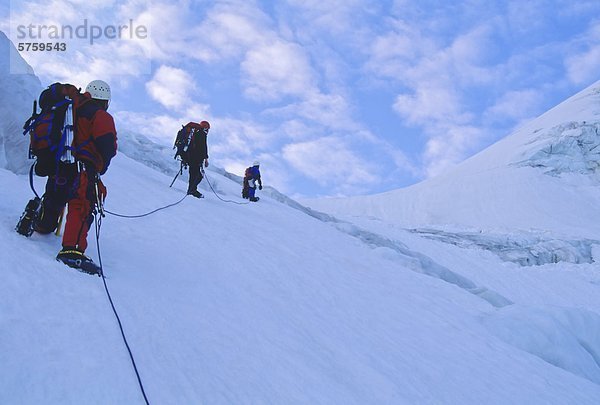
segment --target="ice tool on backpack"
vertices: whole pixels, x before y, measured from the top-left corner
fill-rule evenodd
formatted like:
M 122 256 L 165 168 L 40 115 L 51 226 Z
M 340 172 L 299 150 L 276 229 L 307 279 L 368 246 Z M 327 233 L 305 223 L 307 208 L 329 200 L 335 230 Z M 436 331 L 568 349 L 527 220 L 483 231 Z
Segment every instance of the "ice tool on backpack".
M 63 85 L 55 82 L 41 93 L 39 99 L 39 105 L 41 112 L 37 112 L 37 104 L 34 100 L 32 116 L 25 122 L 23 135 L 30 134 L 30 158 L 37 158 L 40 167 L 35 169 L 37 174 L 43 176 L 53 174 L 49 166 L 55 169 L 58 161 L 72 162 L 71 144 L 73 139 L 73 101 L 63 94 Z

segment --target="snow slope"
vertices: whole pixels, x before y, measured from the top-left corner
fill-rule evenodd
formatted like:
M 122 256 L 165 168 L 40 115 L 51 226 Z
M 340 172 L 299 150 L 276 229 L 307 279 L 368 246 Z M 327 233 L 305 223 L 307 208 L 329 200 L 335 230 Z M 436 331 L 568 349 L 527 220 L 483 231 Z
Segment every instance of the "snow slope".
M 380 238 L 401 242 L 406 249 L 419 252 L 450 271 L 511 301 L 483 321 L 491 333 L 508 343 L 553 364 L 598 383 L 599 351 L 590 347 L 600 340 L 595 324 L 600 312 L 596 299 L 600 291 L 599 206 L 600 82 L 597 82 L 489 148 L 444 174 L 408 188 L 372 196 L 304 201 L 313 209 L 322 210 Z
M 239 177 L 211 167 L 201 187 L 206 199 L 183 198 L 187 176 L 168 187 L 177 168 L 168 149 L 157 150 L 144 137 L 124 131 L 120 136 L 120 150 L 104 180 L 108 187 L 107 210 L 117 214 L 141 214 L 182 200 L 179 204 L 135 220 L 109 215 L 102 220 L 98 248 L 93 230 L 90 234 L 88 254 L 104 266 L 106 282 L 120 316 L 150 403 L 325 403 L 596 404 L 600 395 L 600 274 L 593 258 L 597 246 L 580 238 L 558 240 L 553 233 L 512 232 L 506 240 L 494 234 L 431 228 L 405 229 L 402 224 L 362 216 L 350 222 L 307 208 L 266 186 L 258 204 L 242 204 Z M 26 174 L 9 164 L 0 173 L 0 403 L 66 403 L 131 404 L 144 402 L 101 279 L 74 271 L 53 260 L 61 240 L 53 235 L 21 237 L 13 229 L 31 193 Z M 523 267 L 525 258 L 559 241 L 565 249 L 557 265 L 549 259 L 532 267 Z M 6 93 L 0 91 L 0 111 L 12 110 Z M 0 140 L 5 144 L 12 131 L 1 123 Z M 13 150 L 27 167 L 26 150 Z M 508 243 L 513 249 L 502 257 L 499 253 Z M 36 179 L 35 185 L 40 191 L 44 181 Z M 365 212 L 370 204 L 355 205 Z M 30 112 L 24 102 L 22 116 Z
M 365 243 L 357 233 L 354 237 L 265 195 L 257 205 L 226 204 L 205 188 L 205 200 L 186 198 L 181 204 L 141 219 L 127 219 L 109 216 L 102 222 L 100 246 L 108 284 L 124 324 L 151 403 L 247 403 L 251 402 L 318 403 L 595 403 L 600 394 L 600 369 L 584 356 L 585 348 L 600 354 L 600 317 L 588 311 L 572 309 L 553 314 L 568 325 L 576 321 L 582 331 L 565 330 L 546 322 L 545 326 L 572 344 L 561 351 L 584 357 L 571 371 L 556 367 L 518 346 L 529 347 L 528 334 L 515 333 L 526 342 L 513 342 L 502 332 L 531 313 L 512 304 L 499 309 L 483 298 L 437 276 L 436 263 Z M 30 193 L 26 177 L 1 170 L 0 179 L 13 193 L 4 193 L 0 205 L 0 239 L 4 248 L 0 262 L 0 361 L 0 403 L 140 403 L 141 397 L 100 279 L 75 272 L 52 260 L 61 243 L 55 235 L 24 238 L 13 231 L 14 224 Z M 123 214 L 142 213 L 178 200 L 186 189 L 183 181 L 168 189 L 169 178 L 119 154 L 104 181 L 110 186 L 106 209 Z M 239 184 L 217 174 L 208 173 L 212 184 L 224 200 L 238 201 Z M 532 315 L 549 322 L 553 317 L 531 311 Z M 594 299 L 593 310 L 600 308 L 600 298 Z M 91 247 L 88 253 L 99 259 Z

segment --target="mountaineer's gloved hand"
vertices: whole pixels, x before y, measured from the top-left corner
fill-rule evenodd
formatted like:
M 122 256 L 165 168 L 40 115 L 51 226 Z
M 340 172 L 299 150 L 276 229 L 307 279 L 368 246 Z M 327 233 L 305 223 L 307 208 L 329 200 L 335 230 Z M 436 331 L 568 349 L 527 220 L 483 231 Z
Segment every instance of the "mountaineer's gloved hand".
M 98 196 L 101 202 L 104 202 L 105 199 L 107 194 L 107 190 L 105 186 L 102 181 L 98 178 L 97 183 L 98 192 Z

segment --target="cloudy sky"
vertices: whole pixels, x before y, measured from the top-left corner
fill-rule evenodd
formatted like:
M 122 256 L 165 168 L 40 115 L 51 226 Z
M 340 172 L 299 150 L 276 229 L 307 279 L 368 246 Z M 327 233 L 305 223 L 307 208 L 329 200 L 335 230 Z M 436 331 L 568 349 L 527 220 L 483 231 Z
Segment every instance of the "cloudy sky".
M 46 85 L 58 80 L 82 86 L 99 77 L 110 83 L 114 94 L 111 109 L 119 131 L 133 130 L 170 145 L 181 123 L 209 119 L 212 129 L 208 139 L 212 163 L 239 174 L 255 159 L 260 160 L 265 182 L 293 196 L 320 196 L 370 194 L 407 186 L 448 169 L 600 78 L 600 2 L 596 0 L 531 0 L 525 1 L 455 0 L 404 0 L 390 1 L 356 0 L 209 1 L 13 0 L 10 5 L 0 5 L 0 28 L 15 42 L 65 42 L 68 51 L 20 52 Z M 86 35 L 65 38 L 64 26 L 79 27 L 87 22 Z M 146 35 L 132 35 L 128 29 L 121 30 L 121 38 L 114 35 L 122 25 L 148 30 Z M 92 24 L 102 30 L 102 36 L 90 44 Z M 50 27 L 61 27 L 64 39 L 52 37 Z

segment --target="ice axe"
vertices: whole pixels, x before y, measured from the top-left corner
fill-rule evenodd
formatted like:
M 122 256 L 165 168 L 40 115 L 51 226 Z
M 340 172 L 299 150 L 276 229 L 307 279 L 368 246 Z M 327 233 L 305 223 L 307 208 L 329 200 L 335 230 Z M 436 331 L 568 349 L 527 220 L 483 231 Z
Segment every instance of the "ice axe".
M 180 169 L 175 176 L 169 187 L 171 188 L 174 183 L 179 175 L 182 174 L 183 168 L 183 161 L 181 161 L 181 164 Z

